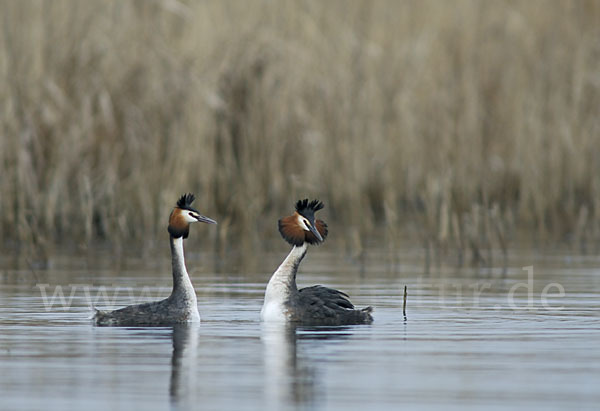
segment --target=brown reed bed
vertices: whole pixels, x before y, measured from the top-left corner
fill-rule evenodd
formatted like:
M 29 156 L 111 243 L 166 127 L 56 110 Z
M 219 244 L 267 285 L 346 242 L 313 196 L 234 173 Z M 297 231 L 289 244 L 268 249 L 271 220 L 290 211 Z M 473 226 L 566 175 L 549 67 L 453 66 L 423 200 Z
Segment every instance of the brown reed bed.
M 300 197 L 318 197 L 328 205 L 324 215 L 336 231 L 332 239 L 359 254 L 370 236 L 383 234 L 392 248 L 406 234 L 434 250 L 458 249 L 458 260 L 486 261 L 486 249 L 505 250 L 514 231 L 524 231 L 539 239 L 598 239 L 600 216 L 600 2 L 594 1 L 306 1 L 198 2 L 160 1 L 2 1 L 0 40 L 0 234 L 5 245 L 43 249 L 56 243 L 87 244 L 94 240 L 107 241 L 118 247 L 129 241 L 150 242 L 163 232 L 166 218 L 177 196 L 186 190 L 198 193 L 198 208 L 221 222 L 212 241 L 222 249 L 230 243 L 254 248 L 256 240 L 276 236 L 275 222 Z

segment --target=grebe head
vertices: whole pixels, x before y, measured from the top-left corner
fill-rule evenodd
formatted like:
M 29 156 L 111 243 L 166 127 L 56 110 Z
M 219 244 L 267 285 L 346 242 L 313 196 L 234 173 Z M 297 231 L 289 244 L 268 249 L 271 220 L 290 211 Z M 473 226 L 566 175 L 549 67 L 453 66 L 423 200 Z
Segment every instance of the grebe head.
M 210 218 L 202 215 L 199 211 L 190 206 L 196 197 L 193 194 L 189 193 L 181 196 L 177 202 L 169 218 L 169 222 L 168 231 L 175 239 L 180 237 L 187 238 L 189 233 L 189 226 L 191 223 L 200 222 L 211 224 L 216 224 L 216 222 Z
M 323 203 L 317 200 L 309 201 L 308 199 L 300 200 L 296 203 L 296 211 L 290 216 L 281 218 L 278 223 L 280 233 L 285 240 L 289 243 L 296 246 L 300 246 L 305 242 L 312 244 L 318 244 L 324 241 L 328 233 L 327 224 L 323 221 L 319 219 L 315 219 L 315 212 L 323 208 Z

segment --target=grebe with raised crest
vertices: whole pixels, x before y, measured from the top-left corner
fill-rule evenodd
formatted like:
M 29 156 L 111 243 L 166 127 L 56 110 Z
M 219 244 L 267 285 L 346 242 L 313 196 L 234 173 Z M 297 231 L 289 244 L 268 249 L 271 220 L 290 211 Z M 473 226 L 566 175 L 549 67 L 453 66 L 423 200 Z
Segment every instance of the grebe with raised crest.
M 324 241 L 328 233 L 327 223 L 319 219 L 315 220 L 315 212 L 323 208 L 323 203 L 317 200 L 309 201 L 306 199 L 297 201 L 295 211 L 292 215 L 280 219 L 278 223 L 280 233 L 286 242 L 292 245 L 292 249 L 289 254 L 272 276 L 266 288 L 264 302 L 261 312 L 261 320 L 269 322 L 291 322 L 308 325 L 334 325 L 367 324 L 372 322 L 372 306 L 357 310 L 349 299 L 348 295 L 340 291 L 319 285 L 298 289 L 296 283 L 296 276 L 299 265 L 306 254 L 308 245 L 319 244 Z
M 96 310 L 93 319 L 96 325 L 107 326 L 137 326 L 154 325 L 159 326 L 200 321 L 200 316 L 198 311 L 196 294 L 187 271 L 184 258 L 183 241 L 188 237 L 190 224 L 197 222 L 216 224 L 214 220 L 200 214 L 201 212 L 190 206 L 196 197 L 192 194 L 184 194 L 179 199 L 170 215 L 168 229 L 170 236 L 173 282 L 172 294 L 164 300 L 129 306 L 113 311 Z

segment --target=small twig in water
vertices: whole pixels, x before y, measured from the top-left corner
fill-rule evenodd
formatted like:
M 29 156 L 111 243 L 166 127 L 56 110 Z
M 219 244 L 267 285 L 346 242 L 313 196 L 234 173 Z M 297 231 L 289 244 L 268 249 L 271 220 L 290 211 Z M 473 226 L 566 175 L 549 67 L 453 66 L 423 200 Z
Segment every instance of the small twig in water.
M 405 284 L 404 291 L 403 308 L 403 315 L 406 319 L 406 311 L 407 293 L 407 287 Z

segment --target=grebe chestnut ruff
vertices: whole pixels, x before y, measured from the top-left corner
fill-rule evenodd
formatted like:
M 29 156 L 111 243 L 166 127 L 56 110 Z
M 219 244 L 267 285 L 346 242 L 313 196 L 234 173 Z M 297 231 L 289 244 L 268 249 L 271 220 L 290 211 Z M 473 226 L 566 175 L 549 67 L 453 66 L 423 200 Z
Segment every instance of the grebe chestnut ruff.
M 200 318 L 195 291 L 191 282 L 185 265 L 183 245 L 183 239 L 188 237 L 190 223 L 201 222 L 211 224 L 217 224 L 214 220 L 200 214 L 198 210 L 194 209 L 191 205 L 195 198 L 193 194 L 183 194 L 170 214 L 168 229 L 170 236 L 173 282 L 173 289 L 171 295 L 164 300 L 125 307 L 114 311 L 106 311 L 96 310 L 94 317 L 94 324 L 104 326 L 124 326 L 167 325 L 191 322 L 199 322 Z
M 299 264 L 306 255 L 308 244 L 318 244 L 324 241 L 328 233 L 327 224 L 323 221 L 315 218 L 315 212 L 323 208 L 323 203 L 317 200 L 309 201 L 306 199 L 296 202 L 296 210 L 293 215 L 279 219 L 279 231 L 283 238 L 294 247 L 272 276 L 267 286 L 263 306 L 261 312 L 261 320 L 268 322 L 291 322 L 308 325 L 333 325 L 366 324 L 373 322 L 371 314 L 373 308 L 356 309 L 349 299 L 348 295 L 340 291 L 318 285 L 298 290 L 296 283 L 296 275 Z

